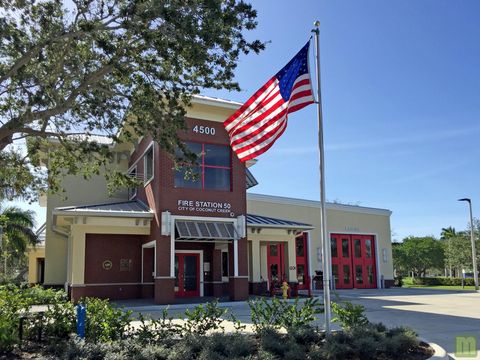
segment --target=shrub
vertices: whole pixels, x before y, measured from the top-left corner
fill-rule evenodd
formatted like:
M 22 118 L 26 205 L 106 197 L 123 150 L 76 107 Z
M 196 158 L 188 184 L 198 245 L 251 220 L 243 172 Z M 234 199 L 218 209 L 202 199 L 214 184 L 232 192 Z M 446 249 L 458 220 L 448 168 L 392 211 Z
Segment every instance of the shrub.
M 19 324 L 19 314 L 25 311 L 29 308 L 29 305 L 21 290 L 17 286 L 11 285 L 7 285 L 0 287 L 0 353 L 11 351 L 16 343 L 17 344 L 19 340 L 18 330 Z
M 70 302 L 67 301 L 62 303 L 54 303 L 53 305 L 49 305 L 43 316 L 43 329 L 46 337 L 61 338 L 67 339 L 70 335 L 76 331 L 76 310 L 74 305 Z
M 109 342 L 123 338 L 126 331 L 130 323 L 131 317 L 131 311 L 123 311 L 110 304 L 108 300 L 104 300 L 95 298 L 85 298 L 80 301 L 80 303 L 84 303 L 86 307 L 86 317 L 85 338 L 87 341 L 98 342 Z
M 164 309 L 163 310 L 161 318 L 157 320 L 153 319 L 146 319 L 143 314 L 139 314 L 140 327 L 132 329 L 131 333 L 132 337 L 137 339 L 144 344 L 154 344 L 164 340 L 175 338 L 182 333 L 182 326 L 177 324 L 173 323 L 173 318 L 168 315 L 168 308 Z
M 46 289 L 38 285 L 24 289 L 24 296 L 28 299 L 29 304 L 34 305 L 40 305 L 55 304 L 67 301 L 67 295 L 64 290 Z
M 439 277 L 419 278 L 417 277 L 412 279 L 412 283 L 415 285 L 439 286 L 462 286 L 462 278 Z M 463 280 L 465 286 L 474 286 L 474 278 L 467 278 Z
M 218 300 L 198 305 L 191 311 L 187 309 L 185 313 L 186 318 L 181 329 L 184 334 L 192 334 L 205 335 L 208 331 L 215 330 L 223 330 L 221 324 L 223 320 L 221 317 L 228 311 L 224 308 L 218 307 Z
M 363 326 L 369 323 L 364 313 L 365 309 L 362 305 L 355 305 L 350 302 L 345 302 L 343 306 L 337 303 L 331 302 L 332 310 L 336 316 L 332 318 L 332 322 L 340 322 L 342 329 L 346 330 Z
M 275 329 L 284 328 L 288 329 L 296 327 L 308 326 L 316 319 L 315 315 L 323 312 L 323 308 L 318 299 L 309 298 L 300 304 L 298 297 L 292 304 L 288 300 L 273 298 L 269 301 L 263 298 L 252 300 L 248 302 L 250 308 L 252 321 L 256 333 L 268 328 Z

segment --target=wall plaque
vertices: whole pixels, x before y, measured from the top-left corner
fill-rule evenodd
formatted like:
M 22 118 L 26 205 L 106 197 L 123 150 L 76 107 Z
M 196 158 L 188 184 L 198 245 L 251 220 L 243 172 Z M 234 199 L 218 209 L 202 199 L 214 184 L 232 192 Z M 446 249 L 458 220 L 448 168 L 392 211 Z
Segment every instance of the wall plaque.
M 103 269 L 106 270 L 110 270 L 112 267 L 112 262 L 109 260 L 105 260 L 102 264 Z
M 131 267 L 132 261 L 131 259 L 120 259 L 120 271 L 131 271 Z

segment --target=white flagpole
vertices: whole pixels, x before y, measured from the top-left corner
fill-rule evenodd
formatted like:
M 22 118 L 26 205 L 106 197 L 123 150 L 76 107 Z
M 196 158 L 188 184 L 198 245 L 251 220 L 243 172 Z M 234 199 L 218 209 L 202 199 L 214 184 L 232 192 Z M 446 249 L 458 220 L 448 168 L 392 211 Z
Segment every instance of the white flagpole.
M 315 28 L 311 31 L 315 34 L 315 51 L 317 79 L 317 103 L 318 125 L 319 168 L 320 176 L 320 238 L 322 246 L 323 281 L 323 288 L 325 323 L 325 330 L 326 334 L 330 333 L 331 312 L 330 299 L 330 271 L 331 267 L 330 262 L 330 243 L 327 238 L 326 223 L 325 192 L 325 177 L 324 152 L 323 129 L 323 116 L 322 111 L 321 88 L 320 65 L 320 41 L 319 37 L 320 31 L 320 22 L 317 20 L 314 24 Z

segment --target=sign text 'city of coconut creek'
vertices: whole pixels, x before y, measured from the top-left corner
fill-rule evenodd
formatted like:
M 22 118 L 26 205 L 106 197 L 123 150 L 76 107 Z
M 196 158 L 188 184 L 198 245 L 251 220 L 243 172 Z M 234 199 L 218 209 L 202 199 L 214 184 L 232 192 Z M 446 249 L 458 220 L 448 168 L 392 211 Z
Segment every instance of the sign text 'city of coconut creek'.
M 179 211 L 203 212 L 208 213 L 231 213 L 231 204 L 227 202 L 202 201 L 198 200 L 189 200 L 179 199 L 177 202 L 177 206 Z

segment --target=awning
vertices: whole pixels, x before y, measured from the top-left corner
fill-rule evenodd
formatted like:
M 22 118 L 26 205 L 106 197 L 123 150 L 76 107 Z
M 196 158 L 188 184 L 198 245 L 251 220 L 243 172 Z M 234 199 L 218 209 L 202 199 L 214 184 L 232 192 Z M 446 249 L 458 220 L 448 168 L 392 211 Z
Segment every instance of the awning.
M 233 222 L 209 221 L 187 220 L 176 220 L 175 223 L 176 232 L 175 236 L 176 240 L 213 241 L 223 241 L 234 240 L 235 237 L 238 238 Z
M 75 216 L 93 216 L 116 217 L 125 217 L 148 218 L 153 218 L 154 214 L 152 210 L 146 205 L 140 201 L 136 200 L 132 201 L 127 201 L 121 202 L 86 205 L 62 207 L 54 208 L 53 215 L 68 216 L 74 215 Z
M 273 228 L 299 230 L 307 230 L 315 228 L 312 225 L 295 221 L 283 219 L 269 217 L 260 215 L 247 214 L 247 226 L 250 228 Z

